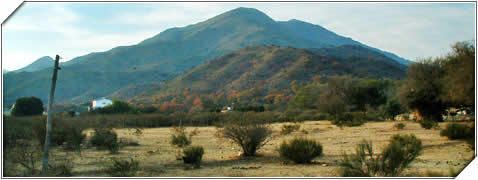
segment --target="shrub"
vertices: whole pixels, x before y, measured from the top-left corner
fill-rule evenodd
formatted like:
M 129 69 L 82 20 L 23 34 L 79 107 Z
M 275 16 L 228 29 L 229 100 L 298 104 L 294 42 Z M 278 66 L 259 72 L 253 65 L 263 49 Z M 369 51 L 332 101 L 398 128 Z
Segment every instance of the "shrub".
M 66 158 L 62 160 L 50 164 L 47 171 L 48 176 L 63 177 L 69 177 L 73 175 L 72 172 L 72 170 L 74 166 L 71 160 L 71 159 Z
M 446 177 L 446 176 L 443 172 L 433 171 L 427 170 L 424 175 L 426 177 Z
M 196 167 L 200 167 L 201 162 L 203 154 L 204 154 L 204 150 L 202 146 L 191 146 L 187 148 L 185 148 L 183 154 L 183 158 L 182 158 L 185 164 L 192 164 Z
M 13 148 L 22 140 L 29 140 L 34 138 L 32 135 L 32 122 L 33 120 L 37 120 L 35 116 L 35 118 L 29 117 L 15 117 L 3 116 L 3 126 L 9 128 L 3 128 L 3 141 L 4 149 Z
M 321 155 L 322 153 L 322 146 L 320 143 L 313 140 L 298 138 L 291 140 L 289 143 L 283 142 L 280 147 L 279 152 L 280 150 L 280 156 L 286 159 L 294 161 L 296 163 L 310 163 L 312 159 Z
M 468 127 L 467 125 L 455 123 L 450 123 L 452 124 L 448 124 L 445 129 L 441 130 L 441 133 L 440 131 L 441 136 L 445 136 L 452 140 L 457 139 L 463 139 L 472 138 L 473 136 L 473 127 Z
M 408 166 L 421 152 L 423 148 L 421 140 L 417 139 L 414 135 L 393 135 L 388 146 L 386 146 L 382 152 L 382 159 L 383 164 L 382 168 L 385 175 L 396 176 Z
M 300 124 L 284 124 L 281 129 L 280 134 L 284 135 L 289 134 L 300 129 Z
M 16 143 L 16 146 L 6 158 L 10 159 L 13 163 L 18 164 L 24 169 L 23 176 L 34 176 L 39 175 L 41 166 L 41 162 L 40 161 L 42 156 L 41 152 L 41 146 L 24 141 L 23 141 Z
M 347 113 L 341 114 L 337 119 L 332 121 L 332 124 L 334 124 L 341 127 L 342 126 L 350 126 L 348 127 L 355 126 L 360 126 L 366 122 L 367 117 L 361 112 L 349 112 Z
M 438 123 L 436 121 L 427 119 L 422 119 L 424 120 L 419 121 L 419 125 L 420 124 L 422 128 L 429 129 L 436 127 L 438 127 Z
M 139 161 L 135 160 L 132 158 L 130 158 L 130 161 L 126 160 L 111 159 L 113 161 L 111 165 L 107 167 L 106 172 L 110 175 L 114 177 L 131 177 L 136 175 L 136 174 L 139 169 Z
M 396 116 L 400 114 L 405 113 L 406 109 L 398 101 L 394 100 L 390 100 L 383 106 L 383 110 L 382 108 L 383 113 L 386 118 L 390 118 L 393 122 L 394 121 Z
M 112 104 L 101 108 L 96 109 L 95 112 L 98 112 L 102 114 L 110 114 L 123 113 L 127 113 L 133 111 L 133 108 L 126 102 L 120 100 L 114 99 Z
M 188 137 L 183 126 L 179 126 L 181 127 L 176 127 L 172 130 L 174 130 L 174 132 L 171 136 L 171 140 L 170 143 L 175 146 L 180 147 L 185 147 L 191 144 L 191 139 L 193 135 L 194 134 L 190 134 L 190 136 Z
M 50 138 L 51 146 L 56 146 L 61 145 L 66 141 L 66 137 L 69 131 L 64 128 L 64 122 L 60 119 L 56 117 L 52 119 L 52 129 L 50 132 Z M 47 117 L 45 116 L 40 116 L 39 119 L 34 119 L 32 123 L 32 129 L 34 137 L 38 142 L 41 146 L 43 146 L 45 142 L 46 136 L 46 127 Z
M 82 133 L 82 129 L 78 128 L 74 128 L 76 127 L 74 126 L 70 128 L 69 127 L 70 133 L 67 134 L 66 139 L 66 145 L 65 149 L 70 150 L 76 150 L 79 152 L 81 152 L 81 145 L 86 137 L 86 135 Z
M 327 120 L 329 118 L 327 114 L 323 113 L 320 113 L 315 115 L 315 120 Z
M 243 150 L 243 156 L 253 156 L 258 149 L 263 146 L 271 134 L 271 131 L 268 125 L 262 120 L 253 119 L 255 114 L 241 113 L 234 117 L 238 119 L 231 119 L 228 121 L 223 123 L 223 128 L 218 130 L 218 135 L 221 137 L 226 138 L 231 140 L 240 146 Z
M 391 139 L 389 144 L 385 147 L 380 155 L 374 156 L 372 145 L 370 142 L 364 141 L 357 145 L 355 154 L 350 157 L 345 154 L 343 162 L 339 165 L 342 167 L 340 172 L 342 176 L 364 177 L 377 176 L 396 176 L 404 170 L 420 153 L 423 148 L 420 140 L 413 135 L 406 135 L 402 136 L 398 135 L 394 135 Z
M 403 123 L 398 123 L 394 125 L 394 128 L 397 129 L 401 130 L 405 128 L 405 124 Z
M 109 150 L 112 153 L 117 153 L 119 150 L 119 144 L 117 134 L 118 133 L 114 132 L 111 128 L 107 128 L 101 127 L 103 128 L 95 128 L 94 132 L 94 136 L 90 139 L 90 143 L 94 146 L 101 148 L 105 148 Z

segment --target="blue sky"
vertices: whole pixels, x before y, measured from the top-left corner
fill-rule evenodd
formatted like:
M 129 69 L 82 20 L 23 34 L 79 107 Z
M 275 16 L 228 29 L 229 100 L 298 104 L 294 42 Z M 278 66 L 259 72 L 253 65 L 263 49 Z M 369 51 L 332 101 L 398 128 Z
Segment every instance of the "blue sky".
M 2 64 L 4 69 L 13 70 L 26 66 L 42 56 L 53 56 L 58 53 L 63 57 L 62 61 L 68 61 L 75 57 L 94 52 L 106 51 L 117 46 L 132 45 L 172 27 L 180 27 L 206 20 L 224 12 L 240 7 L 251 7 L 262 11 L 278 22 L 293 19 L 297 19 L 322 26 L 340 35 L 345 36 L 374 47 L 391 52 L 408 59 L 412 60 L 443 55 L 448 52 L 451 44 L 458 41 L 475 40 L 475 4 L 471 3 L 322 3 L 208 3 L 201 2 L 177 3 L 62 3 L 29 2 L 25 4 L 2 25 L 2 40 L 3 53 Z

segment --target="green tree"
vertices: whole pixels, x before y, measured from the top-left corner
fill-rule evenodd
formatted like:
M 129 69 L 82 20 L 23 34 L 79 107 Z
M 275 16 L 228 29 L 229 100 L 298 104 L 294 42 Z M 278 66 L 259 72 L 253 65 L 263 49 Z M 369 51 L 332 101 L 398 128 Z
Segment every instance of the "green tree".
M 327 86 L 324 90 L 320 95 L 320 100 L 318 103 L 318 109 L 323 112 L 330 114 L 336 120 L 342 114 L 350 109 L 347 103 L 347 96 L 348 92 L 350 92 L 353 82 L 350 76 L 332 76 L 334 77 L 329 77 L 328 81 Z
M 43 103 L 40 98 L 35 97 L 31 96 L 33 97 L 25 97 L 19 98 L 17 99 L 13 109 L 12 110 L 12 115 L 17 116 L 27 116 L 43 114 L 42 113 L 44 109 L 43 107 Z
M 317 105 L 317 101 L 319 101 L 319 97 L 318 96 L 320 92 L 319 92 L 320 87 L 312 84 L 309 85 L 305 86 L 298 89 L 295 96 L 293 100 L 294 101 L 289 104 L 289 109 L 293 109 L 296 108 L 301 110 L 314 109 L 315 109 Z
M 399 103 L 395 100 L 389 100 L 385 105 L 383 110 L 384 116 L 387 118 L 391 118 L 389 119 L 394 120 L 396 116 L 405 112 L 406 111 L 404 107 Z
M 101 113 L 107 113 L 105 114 L 114 113 L 126 113 L 131 111 L 132 109 L 127 102 L 116 99 L 114 99 L 113 102 L 113 104 L 106 106 L 97 110 Z
M 474 89 L 475 77 L 474 79 L 475 71 L 474 67 L 475 59 L 475 47 L 472 43 L 468 42 L 458 42 L 452 46 L 452 51 L 445 57 L 440 59 L 440 62 L 443 67 L 445 74 L 442 80 L 443 93 L 441 95 L 441 99 L 446 102 L 453 106 L 461 108 L 466 108 L 473 109 L 474 103 L 474 99 L 475 87 Z
M 430 59 L 426 59 L 419 62 L 410 65 L 407 73 L 408 79 L 401 88 L 400 101 L 405 105 L 412 110 L 417 110 L 425 119 L 437 121 L 442 121 L 442 115 L 447 107 L 444 101 L 441 100 L 440 96 L 441 96 L 443 87 L 442 86 L 441 79 L 444 73 L 443 69 L 437 61 L 433 61 Z
M 367 110 L 366 106 L 370 106 L 376 108 L 381 105 L 387 102 L 387 98 L 386 91 L 390 86 L 391 82 L 387 80 L 356 80 L 351 84 L 350 91 L 346 92 L 348 102 L 355 108 L 352 110 L 356 110 L 364 112 Z

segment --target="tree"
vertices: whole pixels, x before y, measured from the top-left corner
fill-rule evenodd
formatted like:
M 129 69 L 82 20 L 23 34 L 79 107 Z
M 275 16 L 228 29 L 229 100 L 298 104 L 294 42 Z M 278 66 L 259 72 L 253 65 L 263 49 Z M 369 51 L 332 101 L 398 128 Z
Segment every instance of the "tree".
M 442 121 L 442 115 L 447 107 L 444 101 L 442 101 L 440 97 L 443 89 L 442 86 L 441 79 L 443 76 L 444 72 L 439 63 L 430 59 L 426 59 L 410 65 L 407 73 L 408 79 L 401 88 L 400 97 L 400 101 L 405 105 L 412 110 L 417 110 L 426 120 Z
M 405 112 L 405 108 L 399 103 L 395 100 L 389 100 L 385 105 L 383 110 L 384 116 L 387 118 L 389 118 L 394 121 L 396 116 Z
M 352 83 L 350 89 L 352 89 L 346 93 L 348 102 L 355 108 L 352 110 L 356 110 L 364 112 L 367 110 L 366 106 L 370 106 L 376 108 L 381 105 L 387 102 L 386 89 L 390 87 L 391 82 L 387 80 L 356 80 Z
M 475 77 L 474 79 L 475 71 L 474 67 L 475 59 L 475 48 L 473 44 L 469 42 L 459 42 L 451 46 L 453 51 L 439 61 L 443 67 L 445 74 L 442 80 L 443 93 L 441 95 L 441 99 L 446 102 L 453 106 L 461 108 L 466 108 L 473 109 L 474 103 L 474 96 L 475 88 L 474 90 Z
M 132 106 L 131 108 L 128 103 L 120 100 L 114 99 L 113 102 L 113 104 L 106 106 L 97 110 L 101 113 L 126 113 L 131 111 L 132 110 Z
M 336 120 L 344 112 L 348 111 L 349 107 L 347 103 L 347 95 L 349 91 L 350 93 L 350 89 L 352 82 L 351 77 L 347 76 L 332 76 L 334 77 L 329 77 L 328 81 L 327 86 L 324 91 L 321 92 L 320 96 L 320 100 L 318 103 L 318 109 L 323 112 L 330 114 Z
M 44 109 L 43 106 L 41 99 L 31 96 L 33 97 L 25 97 L 19 98 L 17 99 L 13 109 L 12 110 L 12 115 L 17 116 L 26 116 L 37 115 L 42 114 Z

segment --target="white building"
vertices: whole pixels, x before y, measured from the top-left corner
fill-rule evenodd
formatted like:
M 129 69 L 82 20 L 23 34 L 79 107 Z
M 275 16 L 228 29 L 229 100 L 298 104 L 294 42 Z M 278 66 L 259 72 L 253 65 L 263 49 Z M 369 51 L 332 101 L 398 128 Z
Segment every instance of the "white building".
M 95 100 L 92 101 L 92 105 L 91 110 L 94 110 L 98 108 L 102 108 L 108 105 L 109 105 L 113 104 L 112 100 L 108 99 L 107 99 L 103 97 L 104 98 L 102 98 Z

